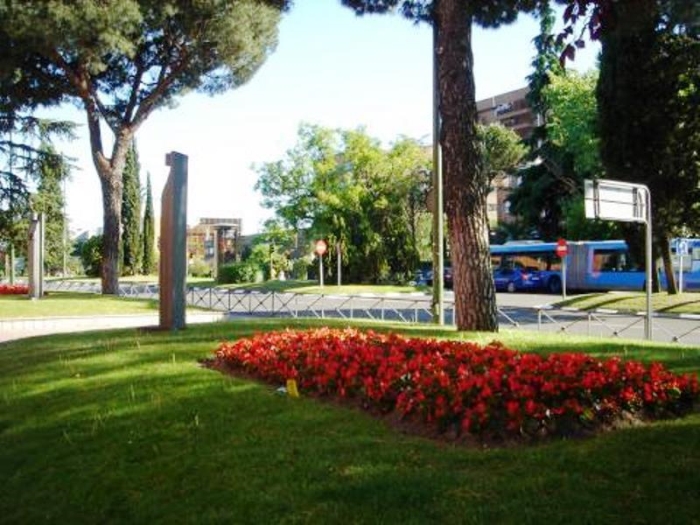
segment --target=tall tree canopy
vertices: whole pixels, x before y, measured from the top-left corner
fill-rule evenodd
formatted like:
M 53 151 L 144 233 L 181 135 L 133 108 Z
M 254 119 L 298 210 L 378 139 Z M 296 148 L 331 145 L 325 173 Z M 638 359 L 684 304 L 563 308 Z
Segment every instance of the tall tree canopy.
M 137 275 L 141 268 L 143 244 L 141 236 L 141 198 L 140 165 L 135 140 L 128 149 L 123 176 L 122 221 L 122 274 L 127 275 Z
M 609 14 L 601 29 L 602 51 L 600 79 L 597 92 L 600 111 L 601 153 L 607 175 L 613 179 L 646 184 L 652 194 L 653 230 L 657 255 L 662 257 L 671 292 L 675 292 L 669 245 L 670 238 L 684 233 L 686 227 L 692 229 L 700 220 L 700 91 L 700 10 L 697 3 L 671 0 L 623 0 L 610 4 Z
M 568 230 L 567 221 L 575 219 L 576 214 L 583 215 L 583 208 L 575 203 L 582 202 L 583 180 L 600 175 L 602 168 L 598 151 L 599 143 L 597 136 L 597 109 L 595 91 L 598 76 L 596 72 L 581 74 L 574 72 L 562 73 L 558 75 L 552 75 L 549 83 L 542 91 L 540 97 L 544 115 L 544 124 L 538 134 L 540 138 L 537 144 L 533 144 L 533 161 L 520 172 L 522 179 L 510 198 L 512 209 L 522 220 L 522 229 L 536 234 L 544 240 L 553 240 L 563 235 L 574 239 L 585 231 L 604 233 L 598 229 L 581 229 L 581 221 L 575 220 L 576 230 Z
M 65 213 L 65 197 L 61 186 L 70 174 L 70 168 L 66 160 L 55 152 L 52 146 L 48 144 L 43 144 L 40 149 L 41 153 L 38 164 L 39 178 L 37 190 L 31 197 L 31 207 L 33 212 L 41 212 L 45 214 L 45 270 L 52 274 L 65 270 L 64 263 L 67 256 L 67 226 Z
M 305 230 L 311 238 L 325 238 L 331 246 L 341 245 L 344 281 L 352 282 L 378 282 L 391 278 L 411 278 L 419 263 L 421 219 L 428 220 L 425 205 L 430 157 L 425 148 L 413 140 L 401 138 L 387 150 L 362 130 L 336 131 L 312 125 L 301 125 L 297 145 L 280 161 L 264 164 L 258 168 L 259 178 L 256 187 L 263 195 L 263 206 L 274 209 L 286 226 L 296 231 Z
M 213 94 L 239 86 L 248 81 L 275 47 L 280 13 L 288 4 L 288 0 L 171 0 L 167 1 L 129 0 L 106 2 L 99 0 L 45 2 L 44 0 L 0 3 L 0 98 L 11 100 L 17 108 L 70 101 L 81 106 L 86 112 L 92 158 L 101 183 L 104 214 L 104 232 L 102 278 L 103 293 L 115 294 L 118 290 L 122 188 L 122 173 L 128 148 L 141 125 L 156 108 L 172 105 L 177 97 L 193 89 Z M 106 124 L 113 135 L 111 150 L 107 150 L 102 134 L 102 123 Z
M 150 173 L 147 174 L 146 193 L 143 219 L 142 236 L 143 247 L 142 250 L 142 274 L 146 275 L 150 275 L 155 273 L 157 265 L 157 260 L 155 252 L 155 241 L 156 237 L 152 190 Z
M 26 245 L 26 221 L 30 211 L 32 190 L 37 186 L 41 186 L 44 175 L 50 178 L 61 178 L 67 176 L 69 169 L 69 161 L 51 146 L 52 139 L 59 137 L 72 139 L 74 126 L 69 123 L 36 118 L 32 116 L 16 112 L 0 96 L 0 241 L 6 244 Z M 46 180 L 47 186 L 52 183 Z
M 489 176 L 482 167 L 482 158 L 478 135 L 471 34 L 473 23 L 493 27 L 514 21 L 520 11 L 532 11 L 540 3 L 536 0 L 341 0 L 358 14 L 383 13 L 398 10 L 406 17 L 415 22 L 428 22 L 434 27 L 440 119 L 441 123 L 439 141 L 442 149 L 445 205 L 450 239 L 456 312 L 455 317 L 457 329 L 493 331 L 498 330 L 496 301 L 489 252 L 489 230 L 486 199 L 489 189 Z

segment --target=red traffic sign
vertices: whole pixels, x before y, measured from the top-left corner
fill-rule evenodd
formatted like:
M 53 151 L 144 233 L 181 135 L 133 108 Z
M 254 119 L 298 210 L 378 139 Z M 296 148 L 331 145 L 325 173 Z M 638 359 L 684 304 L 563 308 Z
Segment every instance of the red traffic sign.
M 555 249 L 555 252 L 558 257 L 563 258 L 568 254 L 568 248 L 567 243 L 565 239 L 560 239 L 557 241 L 557 245 Z
M 315 252 L 320 256 L 324 255 L 327 250 L 327 243 L 323 240 L 317 240 L 315 246 Z

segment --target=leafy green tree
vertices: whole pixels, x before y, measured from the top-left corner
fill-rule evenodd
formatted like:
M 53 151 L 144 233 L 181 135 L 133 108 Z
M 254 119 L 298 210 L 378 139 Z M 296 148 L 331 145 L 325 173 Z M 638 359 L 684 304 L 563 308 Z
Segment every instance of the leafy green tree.
M 123 173 L 123 185 L 122 212 L 121 216 L 122 224 L 122 274 L 127 275 L 136 275 L 142 267 L 142 261 L 143 239 L 141 235 L 141 200 L 140 167 L 135 142 L 133 142 L 127 153 L 125 167 Z
M 546 108 L 545 123 L 539 134 L 541 138 L 533 151 L 536 156 L 521 172 L 521 184 L 510 197 L 512 211 L 520 217 L 527 229 L 535 232 L 541 239 L 552 240 L 562 236 L 577 238 L 586 232 L 599 231 L 597 237 L 608 238 L 607 230 L 599 225 L 594 229 L 583 228 L 575 213 L 584 211 L 573 202 L 582 199 L 583 180 L 597 176 L 603 171 L 598 151 L 596 90 L 597 73 L 578 74 L 572 70 L 564 74 L 552 75 L 548 85 L 544 87 L 540 96 L 542 107 Z
M 101 258 L 102 246 L 104 239 L 104 235 L 95 235 L 86 240 L 80 247 L 80 257 L 85 274 L 90 277 L 99 277 L 102 266 L 101 265 Z
M 525 235 L 552 240 L 564 235 L 570 238 L 577 238 L 573 230 L 581 231 L 581 222 L 575 214 L 583 209 L 574 204 L 581 198 L 583 179 L 600 173 L 600 164 L 597 151 L 595 90 L 596 76 L 592 74 L 582 76 L 565 70 L 559 59 L 565 46 L 555 38 L 553 32 L 555 18 L 549 2 L 545 2 L 539 10 L 540 32 L 534 40 L 536 54 L 532 62 L 532 73 L 528 76 L 529 92 L 527 98 L 540 123 L 535 129 L 529 141 L 530 151 L 527 164 L 520 172 L 521 183 L 510 196 L 511 209 L 519 218 L 518 230 Z
M 215 0 L 154 2 L 150 0 L 107 2 L 100 0 L 35 2 L 3 2 L 0 9 L 0 99 L 12 99 L 15 106 L 32 108 L 38 105 L 71 101 L 81 106 L 86 112 L 92 157 L 102 188 L 105 238 L 101 274 L 103 294 L 117 294 L 118 288 L 123 170 L 128 149 L 138 129 L 156 109 L 171 106 L 177 97 L 194 89 L 213 94 L 245 84 L 275 47 L 280 13 L 287 5 L 287 0 Z M 106 124 L 113 136 L 111 152 L 106 151 L 102 124 Z
M 72 139 L 74 125 L 64 122 L 37 118 L 14 111 L 6 99 L 0 96 L 0 241 L 5 242 L 10 252 L 16 248 L 18 256 L 26 251 L 27 218 L 30 212 L 30 201 L 31 187 L 41 183 L 42 167 L 60 166 L 67 171 L 67 160 L 50 146 L 53 139 L 58 137 Z
M 352 8 L 359 14 L 388 12 L 397 9 L 413 22 L 429 22 L 434 28 L 437 75 L 437 89 L 440 101 L 440 143 L 442 148 L 445 203 L 451 248 L 456 310 L 455 319 L 458 330 L 475 330 L 496 331 L 498 327 L 495 291 L 493 283 L 489 250 L 489 230 L 486 199 L 490 188 L 488 175 L 483 168 L 478 135 L 471 35 L 473 23 L 491 27 L 512 22 L 520 11 L 531 11 L 537 7 L 539 0 L 343 0 L 343 4 Z
M 55 273 L 62 271 L 68 247 L 66 236 L 65 198 L 62 189 L 63 182 L 68 178 L 70 170 L 65 158 L 57 154 L 52 146 L 45 144 L 40 148 L 42 153 L 38 161 L 39 180 L 36 193 L 31 196 L 31 207 L 34 212 L 44 213 L 45 221 L 45 253 L 44 258 L 46 272 Z
M 298 144 L 282 160 L 257 167 L 259 178 L 256 187 L 262 194 L 264 206 L 275 209 L 279 219 L 296 233 L 306 230 L 309 241 L 323 237 L 332 248 L 339 245 L 344 282 L 378 282 L 390 279 L 405 279 L 412 275 L 418 265 L 418 235 L 421 215 L 426 215 L 425 198 L 429 157 L 426 149 L 410 139 L 401 138 L 388 150 L 383 149 L 380 143 L 362 130 L 336 131 L 309 125 L 301 125 Z M 335 249 L 329 249 L 327 257 L 332 260 L 337 256 Z M 328 269 L 333 272 L 336 264 L 327 264 Z
M 686 10 L 689 3 L 651 0 L 625 0 L 611 4 L 608 18 L 602 21 L 601 30 L 602 51 L 600 80 L 597 93 L 600 111 L 601 153 L 607 176 L 614 179 L 646 184 L 652 195 L 652 219 L 656 257 L 661 256 L 669 283 L 669 293 L 677 292 L 671 265 L 669 241 L 671 237 L 681 234 L 685 226 L 699 223 L 700 217 L 700 166 L 697 159 L 700 143 L 700 39 L 698 20 L 686 17 L 698 13 L 697 8 Z
M 499 124 L 493 124 L 486 126 L 478 125 L 478 132 L 483 148 L 483 168 L 491 182 L 496 176 L 511 172 L 519 165 L 527 153 L 527 149 L 516 132 Z
M 265 222 L 262 234 L 258 237 L 259 242 L 267 243 L 270 252 L 270 256 L 267 262 L 269 269 L 268 273 L 270 280 L 280 276 L 282 271 L 286 275 L 291 269 L 292 264 L 291 260 L 296 250 L 296 241 L 298 237 L 292 229 L 286 226 L 283 221 L 276 219 L 270 219 Z
M 537 13 L 540 21 L 540 32 L 533 40 L 536 52 L 532 62 L 532 72 L 527 76 L 529 90 L 526 97 L 530 107 L 538 118 L 540 123 L 535 129 L 531 141 L 531 147 L 534 152 L 539 148 L 541 142 L 546 139 L 546 132 L 544 121 L 548 108 L 543 98 L 543 91 L 550 84 L 551 78 L 565 74 L 564 68 L 560 61 L 563 45 L 555 39 L 553 31 L 556 20 L 554 11 L 549 1 L 545 0 L 539 8 Z
M 143 246 L 142 253 L 142 274 L 149 275 L 156 273 L 156 264 L 157 260 L 155 252 L 155 241 L 156 237 L 154 212 L 153 205 L 153 198 L 150 173 L 147 174 L 146 195 L 145 207 L 143 216 L 142 239 Z

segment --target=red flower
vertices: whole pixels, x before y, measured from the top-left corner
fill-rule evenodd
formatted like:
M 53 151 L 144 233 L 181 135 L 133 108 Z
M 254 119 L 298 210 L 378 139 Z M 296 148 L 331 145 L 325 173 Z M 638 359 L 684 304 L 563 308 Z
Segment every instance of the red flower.
M 584 417 L 589 422 L 616 416 L 623 410 L 646 410 L 651 414 L 675 410 L 679 399 L 692 406 L 700 396 L 697 377 L 687 375 L 680 376 L 667 371 L 659 362 L 647 366 L 633 361 L 622 362 L 619 358 L 598 361 L 584 354 L 552 354 L 546 357 L 509 350 L 499 343 L 480 346 L 475 343 L 426 339 L 409 339 L 397 334 L 380 334 L 350 329 L 341 330 L 323 328 L 314 330 L 273 332 L 221 344 L 216 352 L 217 360 L 276 384 L 284 383 L 288 379 L 296 379 L 300 390 L 360 399 L 364 406 L 397 411 L 403 416 L 413 413 L 421 414 L 426 422 L 444 426 L 457 423 L 463 431 L 477 433 L 488 430 L 505 433 L 520 433 L 525 418 L 554 420 L 564 416 Z

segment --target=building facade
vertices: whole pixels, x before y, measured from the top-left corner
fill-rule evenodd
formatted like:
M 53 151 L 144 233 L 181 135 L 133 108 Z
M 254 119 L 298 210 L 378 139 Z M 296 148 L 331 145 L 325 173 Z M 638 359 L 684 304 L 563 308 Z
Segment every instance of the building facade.
M 479 123 L 484 125 L 499 124 L 514 131 L 524 140 L 529 139 L 535 128 L 540 125 L 540 118 L 532 110 L 527 101 L 528 88 L 522 88 L 485 99 L 477 101 L 477 116 Z M 515 174 L 503 174 L 496 177 L 492 182 L 492 189 L 487 198 L 487 210 L 490 226 L 494 228 L 500 224 L 507 224 L 515 221 L 515 217 L 510 213 L 508 197 L 519 183 L 519 177 Z
M 240 242 L 242 226 L 242 220 L 238 218 L 201 218 L 199 224 L 187 228 L 187 252 L 190 260 L 202 260 L 210 264 L 214 267 L 240 259 L 242 246 Z

